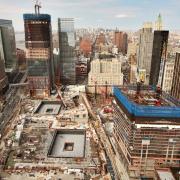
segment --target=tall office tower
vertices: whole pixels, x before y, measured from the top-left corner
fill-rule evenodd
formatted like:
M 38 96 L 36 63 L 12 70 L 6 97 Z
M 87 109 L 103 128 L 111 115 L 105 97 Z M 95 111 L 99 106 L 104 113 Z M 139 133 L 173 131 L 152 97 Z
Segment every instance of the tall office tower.
M 0 19 L 0 25 L 2 40 L 4 56 L 4 61 L 6 72 L 12 73 L 13 72 L 17 70 L 17 63 L 16 50 L 15 35 L 13 25 L 11 20 L 6 20 Z
M 118 51 L 125 55 L 127 54 L 128 39 L 128 37 L 127 33 L 123 32 L 115 31 L 114 38 L 114 45 L 116 45 L 118 49 Z
M 159 77 L 160 68 L 161 66 L 164 70 L 164 66 L 167 54 L 167 47 L 168 41 L 169 31 L 154 31 L 154 37 L 153 44 L 152 57 L 151 64 L 150 77 L 149 84 L 152 85 L 156 86 L 158 83 L 158 81 L 161 83 L 158 85 L 162 86 L 162 80 L 159 80 Z
M 174 71 L 175 57 L 174 55 L 172 56 L 167 57 L 167 61 L 166 59 L 164 66 L 160 72 L 159 79 L 163 80 L 162 81 L 162 90 L 168 93 L 170 93 L 172 88 L 173 73 Z
M 175 65 L 174 66 L 174 71 L 172 84 L 171 95 L 175 98 L 179 100 L 180 100 L 180 53 L 176 53 Z
M 153 40 L 152 23 L 148 23 L 150 22 L 146 23 L 145 23 L 143 27 L 140 31 L 139 38 L 139 44 L 137 54 L 138 69 L 145 69 L 146 71 L 146 80 L 145 84 L 149 84 L 149 80 L 151 64 L 152 54 Z
M 46 97 L 50 95 L 50 92 L 53 85 L 52 64 L 52 42 L 51 21 L 51 16 L 47 14 L 41 14 L 39 13 L 39 9 L 37 9 L 38 5 L 35 5 L 35 14 L 24 14 L 25 37 L 25 43 L 27 51 L 26 54 L 27 62 L 28 74 L 28 78 L 30 94 L 31 96 L 42 97 Z
M 162 17 L 160 13 L 158 16 L 157 22 L 156 20 L 155 25 L 155 30 L 162 30 L 163 26 Z
M 4 56 L 3 45 L 1 33 L 1 28 L 0 31 L 0 96 L 4 93 L 8 84 L 8 80 L 5 72 L 4 60 Z
M 76 83 L 76 71 L 75 66 L 76 62 L 75 49 L 75 38 L 74 23 L 74 19 L 72 18 L 59 18 L 58 21 L 59 39 L 60 58 L 59 64 L 60 78 L 60 82 L 63 84 L 70 84 L 72 85 Z

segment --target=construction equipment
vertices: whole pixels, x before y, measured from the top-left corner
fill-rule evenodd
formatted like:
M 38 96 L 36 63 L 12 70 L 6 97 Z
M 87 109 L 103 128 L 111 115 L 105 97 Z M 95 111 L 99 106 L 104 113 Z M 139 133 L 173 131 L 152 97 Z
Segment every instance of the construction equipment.
M 60 98 L 65 108 L 67 107 L 67 106 L 61 94 L 60 88 L 56 85 L 55 84 L 58 94 L 58 95 Z

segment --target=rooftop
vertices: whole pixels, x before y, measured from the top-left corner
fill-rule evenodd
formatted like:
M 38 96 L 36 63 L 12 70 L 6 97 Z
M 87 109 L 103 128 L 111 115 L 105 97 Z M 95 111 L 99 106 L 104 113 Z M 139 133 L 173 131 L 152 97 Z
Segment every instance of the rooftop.
M 114 87 L 114 95 L 118 103 L 120 103 L 125 109 L 128 113 L 136 117 L 151 117 L 170 118 L 180 118 L 180 103 L 179 101 L 164 93 L 158 93 L 151 87 L 146 88 L 142 88 L 140 92 L 138 94 L 137 91 L 137 87 L 130 86 L 128 87 L 124 87 L 120 88 Z
M 23 14 L 24 21 L 25 20 L 44 20 L 51 21 L 51 16 L 48 14 Z
M 49 149 L 48 154 L 49 157 L 62 158 L 83 158 L 85 154 L 85 148 L 86 136 L 86 132 L 85 130 L 81 130 L 66 129 L 62 130 L 56 130 L 51 144 Z

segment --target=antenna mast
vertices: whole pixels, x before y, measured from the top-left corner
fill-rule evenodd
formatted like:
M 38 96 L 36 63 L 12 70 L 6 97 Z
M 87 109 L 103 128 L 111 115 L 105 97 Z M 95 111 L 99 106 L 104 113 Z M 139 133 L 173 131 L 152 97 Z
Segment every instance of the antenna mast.
M 40 14 L 41 3 L 37 0 L 34 7 L 35 9 L 35 14 L 38 14 L 36 15 Z

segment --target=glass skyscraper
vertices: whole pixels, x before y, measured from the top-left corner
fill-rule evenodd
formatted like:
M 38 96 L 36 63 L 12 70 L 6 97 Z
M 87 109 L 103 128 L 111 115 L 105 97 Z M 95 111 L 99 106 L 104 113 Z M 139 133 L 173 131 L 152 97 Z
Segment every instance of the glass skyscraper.
M 74 19 L 70 18 L 59 18 L 58 21 L 59 39 L 60 57 L 59 66 L 60 76 L 60 80 L 61 84 L 75 84 L 76 82 L 76 76 L 75 65 L 76 61 L 75 50 L 75 40 L 74 23 Z
M 150 79 L 149 84 L 152 85 L 156 86 L 158 83 L 160 71 L 161 65 L 162 62 L 166 60 L 167 51 L 167 47 L 168 41 L 169 31 L 154 31 L 153 47 L 152 52 L 151 68 L 150 73 Z
M 12 21 L 10 20 L 6 20 L 0 19 L 0 25 L 2 40 L 3 51 L 4 57 L 4 61 L 5 67 L 7 72 L 12 72 L 16 70 L 17 68 L 17 62 L 16 49 L 15 36 L 14 29 L 12 25 Z
M 8 84 L 8 80 L 5 72 L 4 59 L 3 43 L 2 41 L 1 28 L 0 30 L 0 96 L 4 93 Z

